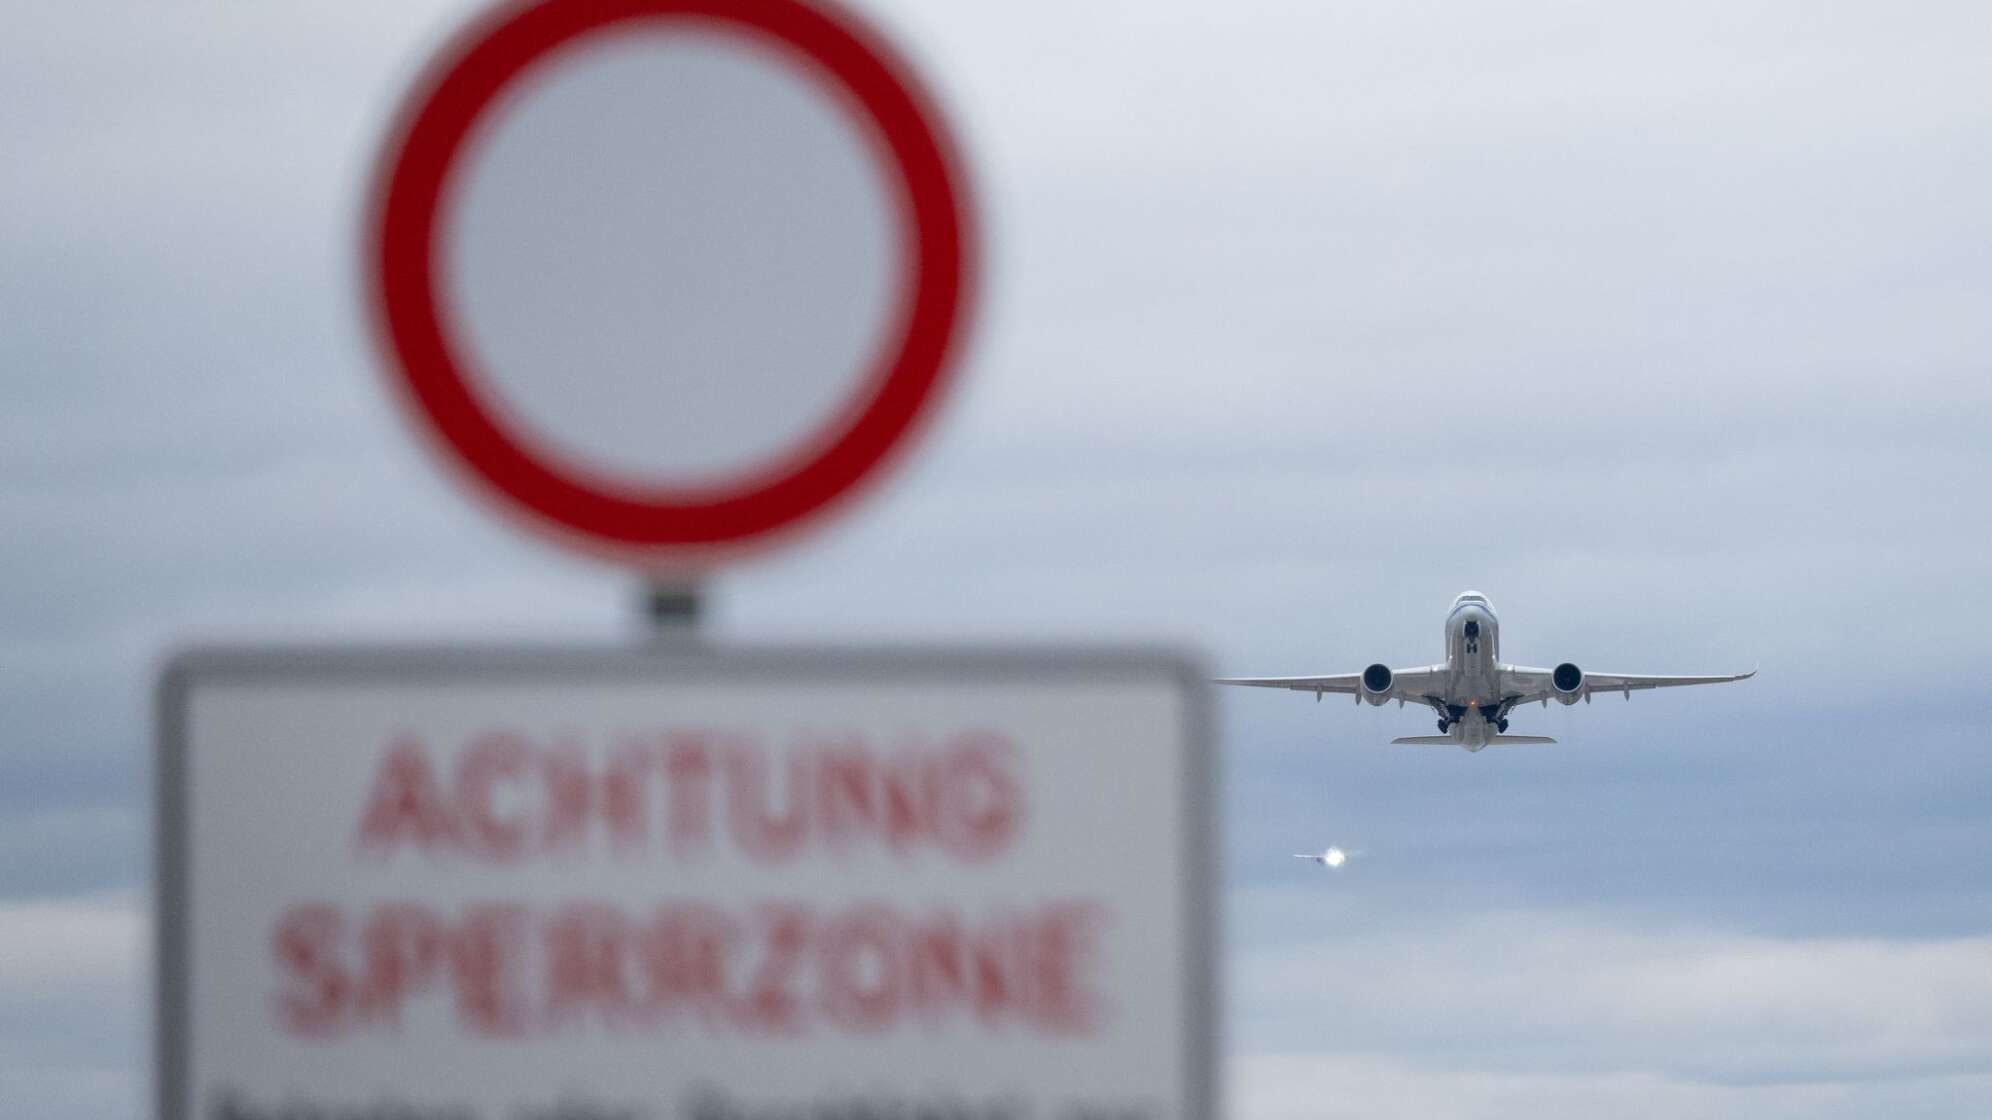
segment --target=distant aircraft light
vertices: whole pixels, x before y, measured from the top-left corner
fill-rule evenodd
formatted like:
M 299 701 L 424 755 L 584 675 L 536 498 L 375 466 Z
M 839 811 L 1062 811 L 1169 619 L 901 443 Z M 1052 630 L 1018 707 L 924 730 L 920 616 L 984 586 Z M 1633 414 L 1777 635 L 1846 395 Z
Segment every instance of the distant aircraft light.
M 1342 866 L 1347 860 L 1347 854 L 1337 847 L 1330 847 L 1323 855 L 1323 861 L 1326 866 L 1333 868 Z

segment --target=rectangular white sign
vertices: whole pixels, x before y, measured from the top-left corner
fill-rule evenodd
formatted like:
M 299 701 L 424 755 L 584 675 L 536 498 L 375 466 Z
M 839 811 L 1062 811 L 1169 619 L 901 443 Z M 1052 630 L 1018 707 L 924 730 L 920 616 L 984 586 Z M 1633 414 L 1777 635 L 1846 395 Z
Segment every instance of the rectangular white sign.
M 1204 1120 L 1213 1114 L 1212 778 L 1203 683 L 1187 661 L 1162 654 L 952 651 L 236 650 L 181 655 L 162 680 L 158 766 L 158 1089 L 163 1120 Z

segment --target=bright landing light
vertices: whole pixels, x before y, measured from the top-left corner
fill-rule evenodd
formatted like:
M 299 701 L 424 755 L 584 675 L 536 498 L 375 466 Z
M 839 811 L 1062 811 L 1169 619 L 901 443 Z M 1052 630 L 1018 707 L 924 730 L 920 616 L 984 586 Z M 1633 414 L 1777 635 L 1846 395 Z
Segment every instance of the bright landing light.
M 1338 847 L 1330 847 L 1322 855 L 1323 862 L 1327 867 L 1334 868 L 1342 866 L 1347 860 L 1347 854 Z

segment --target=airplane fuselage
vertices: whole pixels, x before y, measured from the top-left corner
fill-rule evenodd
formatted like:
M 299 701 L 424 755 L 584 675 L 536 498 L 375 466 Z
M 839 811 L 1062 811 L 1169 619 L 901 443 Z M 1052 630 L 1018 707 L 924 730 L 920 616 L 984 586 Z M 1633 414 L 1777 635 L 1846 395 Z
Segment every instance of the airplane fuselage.
M 1499 724 L 1505 720 L 1499 651 L 1499 621 L 1490 605 L 1484 600 L 1464 598 L 1455 604 L 1445 621 L 1445 666 L 1443 693 L 1435 698 L 1445 707 L 1443 728 L 1468 749 L 1477 750 L 1499 733 Z

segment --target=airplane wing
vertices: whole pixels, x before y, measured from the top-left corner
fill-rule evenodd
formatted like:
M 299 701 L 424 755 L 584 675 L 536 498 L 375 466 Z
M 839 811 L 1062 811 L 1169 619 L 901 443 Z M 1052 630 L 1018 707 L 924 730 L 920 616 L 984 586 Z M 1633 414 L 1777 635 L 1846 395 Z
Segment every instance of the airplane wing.
M 1650 689 L 1740 681 L 1756 676 L 1757 668 L 1738 674 L 1714 675 L 1651 675 L 1584 672 L 1582 688 L 1589 693 L 1622 693 L 1629 698 L 1631 692 Z M 1555 695 L 1551 669 L 1510 665 L 1504 672 L 1508 692 L 1518 695 L 1518 703 L 1534 702 Z
M 1325 676 L 1250 678 L 1219 678 L 1213 683 L 1253 687 L 1275 688 L 1314 693 L 1318 697 L 1325 693 L 1356 694 L 1363 692 L 1362 672 Z M 1439 680 L 1447 667 L 1440 665 L 1393 670 L 1391 686 L 1386 698 L 1425 704 L 1427 694 L 1437 694 Z

